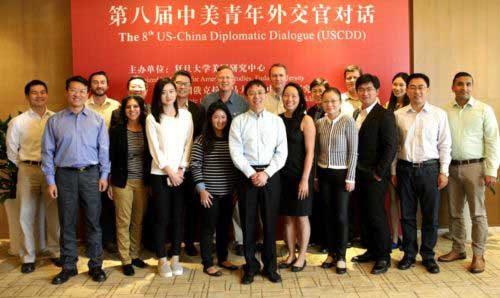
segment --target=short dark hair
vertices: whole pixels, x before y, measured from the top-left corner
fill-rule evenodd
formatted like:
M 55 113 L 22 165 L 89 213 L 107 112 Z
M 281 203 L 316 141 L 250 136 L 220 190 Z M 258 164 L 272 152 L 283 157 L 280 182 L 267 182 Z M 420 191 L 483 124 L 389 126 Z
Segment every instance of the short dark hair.
M 94 76 L 101 75 L 105 77 L 106 78 L 106 82 L 109 83 L 109 79 L 107 75 L 104 71 L 100 70 L 100 71 L 93 72 L 89 77 L 88 82 L 91 83 Z
M 351 64 L 353 65 L 348 65 L 344 70 L 344 78 L 346 77 L 346 73 L 348 72 L 352 72 L 357 71 L 359 72 L 360 76 L 363 75 L 363 71 L 362 71 L 361 67 L 360 67 L 357 65 Z
M 452 84 L 453 86 L 455 83 L 456 79 L 460 78 L 461 77 L 469 77 L 473 80 L 471 81 L 474 82 L 474 80 L 471 74 L 461 71 L 463 72 L 460 72 L 456 73 L 453 79 Z
M 192 78 L 190 72 L 186 70 L 177 70 L 173 75 L 172 79 L 175 83 L 176 78 L 179 76 L 184 76 L 189 78 L 190 83 L 192 83 Z
M 414 79 L 418 79 L 419 78 L 424 80 L 428 88 L 429 86 L 430 88 L 430 80 L 428 76 L 422 73 L 414 73 L 410 75 L 409 76 L 406 82 L 408 88 L 409 83 Z
M 342 100 L 341 98 L 341 94 L 340 90 L 335 87 L 330 87 L 330 86 L 326 88 L 322 94 L 322 98 L 323 96 L 323 95 L 327 93 L 332 92 L 338 95 L 339 99 Z
M 263 81 L 258 79 L 256 79 L 249 81 L 244 87 L 244 94 L 247 95 L 248 95 L 247 93 L 250 88 L 254 86 L 260 86 L 267 90 L 267 87 Z
M 141 76 L 132 76 L 128 79 L 127 84 L 127 91 L 129 88 L 130 82 L 133 80 L 137 79 L 141 80 L 145 83 L 145 87 L 147 90 L 148 86 L 147 82 L 145 78 Z
M 42 80 L 34 79 L 36 80 L 32 80 L 25 85 L 24 90 L 25 95 L 28 96 L 30 92 L 32 87 L 35 86 L 40 85 L 44 87 L 47 92 L 48 92 L 48 88 L 45 82 L 41 81 Z
M 367 73 L 360 76 L 357 80 L 355 85 L 356 89 L 356 91 L 359 87 L 360 86 L 367 83 L 372 83 L 374 87 L 374 88 L 378 90 L 380 87 L 380 82 L 377 76 Z
M 277 67 L 283 68 L 285 69 L 285 73 L 288 73 L 287 67 L 284 64 L 280 63 L 274 63 L 274 65 L 273 63 L 269 69 L 269 76 L 270 76 L 272 68 Z
M 85 85 L 86 88 L 88 88 L 88 81 L 83 77 L 79 75 L 78 75 L 70 77 L 66 80 L 65 89 L 67 91 L 68 91 L 70 83 L 73 82 L 77 82 L 82 84 Z
M 309 86 L 309 89 L 311 92 L 313 88 L 317 86 L 324 86 L 326 90 L 327 89 L 330 87 L 328 81 L 323 78 L 320 77 L 316 78 L 311 82 Z

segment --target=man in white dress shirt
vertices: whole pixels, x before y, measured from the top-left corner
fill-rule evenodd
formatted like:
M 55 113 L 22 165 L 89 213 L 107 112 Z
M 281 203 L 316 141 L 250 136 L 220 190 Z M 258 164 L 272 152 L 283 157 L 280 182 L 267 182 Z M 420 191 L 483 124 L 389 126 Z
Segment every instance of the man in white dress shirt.
M 401 203 L 401 221 L 403 233 L 403 250 L 405 255 L 398 265 L 399 270 L 406 270 L 413 266 L 418 252 L 422 257 L 422 263 L 430 273 L 439 273 L 439 267 L 434 258 L 434 247 L 437 241 L 438 221 L 438 214 L 440 203 L 440 190 L 447 186 L 448 180 L 448 170 L 451 159 L 451 135 L 446 112 L 439 108 L 428 103 L 427 98 L 429 93 L 430 81 L 426 74 L 416 73 L 409 76 L 407 83 L 407 92 L 411 104 L 398 110 L 395 114 L 399 138 L 399 143 L 397 156 L 391 170 L 393 184 L 397 187 Z M 417 242 L 417 234 L 416 213 L 419 204 L 422 215 L 422 242 L 419 249 Z
M 265 110 L 264 103 L 266 92 L 266 85 L 261 80 L 253 80 L 246 84 L 244 89 L 250 109 L 233 120 L 230 131 L 229 142 L 231 157 L 235 165 L 241 172 L 241 180 L 238 186 L 239 209 L 243 233 L 244 251 L 246 263 L 243 268 L 244 274 L 241 282 L 246 285 L 253 282 L 254 275 L 260 273 L 260 263 L 255 257 L 255 231 L 257 224 L 257 211 L 259 207 L 263 222 L 264 240 L 264 248 L 262 254 L 262 260 L 265 265 L 261 273 L 273 282 L 280 282 L 282 277 L 277 273 L 276 250 L 275 242 L 276 238 L 275 230 L 280 198 L 280 179 L 278 171 L 284 166 L 288 152 L 285 126 L 281 118 Z
M 287 83 L 288 79 L 287 69 L 285 65 L 280 63 L 276 63 L 271 66 L 269 70 L 269 77 L 271 84 L 271 89 L 266 95 L 264 103 L 265 109 L 273 114 L 278 115 L 286 111 L 285 110 L 283 105 L 282 94 L 284 88 Z
M 58 217 L 57 201 L 51 198 L 46 191 L 47 185 L 41 169 L 41 140 L 47 120 L 54 112 L 47 110 L 48 90 L 45 82 L 38 80 L 33 80 L 26 84 L 24 92 L 30 107 L 28 110 L 14 118 L 9 124 L 6 141 L 8 159 L 19 167 L 17 186 L 17 197 L 20 207 L 20 223 L 23 236 L 23 244 L 20 251 L 20 255 L 22 263 L 21 273 L 30 273 L 35 270 L 36 248 L 35 231 L 39 229 L 35 220 L 44 209 L 45 213 L 47 245 L 53 263 L 60 266 L 59 257 L 59 235 L 60 231 Z

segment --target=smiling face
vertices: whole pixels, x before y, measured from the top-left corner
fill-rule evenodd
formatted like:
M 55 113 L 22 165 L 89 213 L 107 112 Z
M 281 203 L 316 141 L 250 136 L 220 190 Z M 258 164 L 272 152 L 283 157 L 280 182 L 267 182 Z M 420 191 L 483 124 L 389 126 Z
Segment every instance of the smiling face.
M 332 116 L 336 115 L 340 113 L 341 103 L 341 99 L 339 95 L 335 92 L 334 91 L 331 91 L 323 93 L 322 98 L 321 104 L 323 109 L 328 116 Z
M 136 121 L 139 119 L 141 112 L 140 106 L 138 102 L 134 99 L 130 99 L 127 103 L 125 107 L 125 114 L 129 121 Z
M 129 95 L 138 96 L 143 97 L 141 98 L 145 99 L 147 94 L 147 89 L 146 85 L 144 81 L 140 79 L 134 79 L 130 81 L 128 91 Z
M 169 83 L 169 84 L 164 85 L 161 95 L 161 101 L 164 106 L 169 106 L 173 105 L 176 99 L 177 94 L 174 85 Z
M 296 110 L 300 102 L 300 99 L 298 90 L 293 86 L 289 86 L 284 90 L 283 95 L 283 103 L 284 107 L 287 112 L 292 113 Z
M 233 72 L 229 69 L 223 69 L 218 72 L 217 73 L 216 77 L 219 90 L 223 92 L 227 92 L 232 91 L 235 83 L 235 78 Z
M 228 120 L 227 115 L 222 109 L 217 109 L 214 113 L 211 118 L 213 128 L 215 133 L 218 135 L 222 134 L 225 127 L 226 127 L 227 123 Z
M 102 96 L 105 95 L 109 87 L 108 88 L 108 83 L 105 75 L 94 75 L 91 80 L 90 83 L 90 90 L 91 94 L 98 96 Z
M 247 97 L 247 101 L 249 106 L 252 111 L 258 114 L 264 110 L 264 101 L 266 93 L 266 91 L 263 86 L 259 85 L 252 85 L 247 91 L 246 95 Z
M 176 86 L 177 96 L 178 98 L 183 99 L 187 99 L 188 97 L 191 93 L 191 83 L 189 77 L 182 75 L 177 75 L 174 82 Z
M 315 85 L 311 90 L 312 100 L 317 104 L 321 104 L 322 99 L 322 95 L 325 89 L 326 89 L 324 85 Z
M 406 93 L 406 83 L 401 77 L 397 77 L 397 78 L 393 80 L 392 85 L 392 92 L 396 98 L 400 98 L 404 96 Z
M 87 99 L 87 96 L 88 90 L 86 85 L 80 82 L 75 81 L 71 81 L 68 86 L 68 90 L 66 91 L 66 95 L 69 107 L 71 108 L 78 109 L 82 109 L 84 106 Z
M 416 107 L 423 106 L 425 103 L 426 99 L 429 89 L 424 79 L 420 78 L 414 78 L 408 83 L 407 92 L 411 105 Z
M 373 104 L 377 99 L 378 93 L 378 89 L 375 88 L 372 82 L 368 82 L 368 83 L 361 84 L 357 89 L 358 98 L 361 100 L 363 109 Z
M 33 108 L 43 108 L 46 106 L 48 99 L 48 93 L 46 89 L 43 85 L 32 85 L 30 89 L 28 94 L 26 98 L 29 102 L 30 106 Z

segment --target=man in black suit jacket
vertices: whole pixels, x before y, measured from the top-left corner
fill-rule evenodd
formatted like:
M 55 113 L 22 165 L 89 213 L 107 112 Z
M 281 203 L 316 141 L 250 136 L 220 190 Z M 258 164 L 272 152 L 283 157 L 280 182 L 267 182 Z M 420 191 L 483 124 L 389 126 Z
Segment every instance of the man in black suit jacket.
M 362 104 L 361 110 L 357 110 L 354 115 L 359 132 L 358 157 L 356 176 L 356 194 L 360 200 L 362 223 L 362 227 L 365 233 L 363 242 L 367 244 L 367 250 L 364 254 L 353 257 L 352 262 L 363 262 L 376 261 L 371 273 L 375 274 L 386 273 L 390 265 L 391 241 L 385 206 L 385 195 L 390 175 L 390 167 L 397 150 L 397 133 L 394 114 L 381 106 L 378 102 L 378 95 L 380 84 L 377 77 L 369 74 L 363 74 L 356 82 L 356 89 Z

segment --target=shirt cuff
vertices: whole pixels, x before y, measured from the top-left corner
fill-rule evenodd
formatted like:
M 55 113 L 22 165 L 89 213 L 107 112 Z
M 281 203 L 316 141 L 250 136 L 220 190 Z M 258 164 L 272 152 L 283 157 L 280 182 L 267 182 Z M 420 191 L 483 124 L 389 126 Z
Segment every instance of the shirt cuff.
M 353 180 L 345 180 L 346 183 L 355 183 L 355 181 Z
M 491 169 L 487 167 L 485 167 L 485 174 L 486 176 L 497 177 L 497 170 L 495 169 Z
M 54 175 L 47 175 L 46 178 L 47 184 L 50 185 L 55 185 L 55 179 Z
M 199 193 L 203 190 L 207 189 L 206 188 L 206 187 L 205 183 L 201 182 L 199 183 L 197 183 L 195 187 L 196 191 Z
M 105 180 L 107 180 L 109 175 L 109 173 L 107 172 L 102 172 L 100 175 L 100 179 Z

